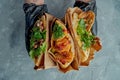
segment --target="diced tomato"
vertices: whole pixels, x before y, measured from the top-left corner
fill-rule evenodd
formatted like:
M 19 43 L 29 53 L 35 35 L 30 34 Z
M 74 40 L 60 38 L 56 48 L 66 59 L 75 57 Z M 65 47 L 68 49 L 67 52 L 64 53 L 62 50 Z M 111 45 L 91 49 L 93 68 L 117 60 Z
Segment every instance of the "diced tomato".
M 63 64 L 67 63 L 66 62 L 66 60 L 64 59 L 60 59 L 60 62 Z

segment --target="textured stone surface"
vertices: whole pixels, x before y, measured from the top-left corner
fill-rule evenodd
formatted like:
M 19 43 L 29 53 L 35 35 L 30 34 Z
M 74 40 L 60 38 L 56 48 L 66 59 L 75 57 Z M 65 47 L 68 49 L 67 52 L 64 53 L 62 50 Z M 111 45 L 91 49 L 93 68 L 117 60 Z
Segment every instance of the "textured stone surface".
M 24 1 L 22 0 L 1 0 L 0 3 L 0 80 L 120 80 L 119 73 L 120 75 L 120 35 L 119 37 L 120 31 L 120 0 L 97 0 L 98 12 L 98 17 L 97 15 L 98 23 L 98 36 L 101 37 L 102 42 L 103 46 L 103 49 L 95 55 L 95 58 L 91 63 L 89 67 L 81 67 L 79 71 L 71 71 L 65 74 L 64 74 L 60 72 L 56 69 L 51 69 L 39 71 L 32 70 L 34 65 L 32 61 L 27 54 L 25 47 L 24 35 L 25 27 L 24 13 L 22 9 L 22 6 Z M 48 4 L 49 12 L 57 17 L 63 17 L 65 11 L 67 7 L 72 6 L 74 2 L 74 0 L 46 0 L 45 2 Z

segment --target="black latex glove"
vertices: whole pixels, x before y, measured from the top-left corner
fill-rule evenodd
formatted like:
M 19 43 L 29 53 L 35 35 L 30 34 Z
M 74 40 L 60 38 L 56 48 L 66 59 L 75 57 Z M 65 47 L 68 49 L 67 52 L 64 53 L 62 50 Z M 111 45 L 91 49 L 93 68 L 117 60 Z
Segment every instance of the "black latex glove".
M 48 12 L 47 5 L 46 4 L 40 5 L 31 4 L 25 3 L 23 6 L 23 7 L 25 14 L 26 21 L 25 34 L 25 38 L 26 48 L 29 54 L 30 48 L 30 40 L 29 42 L 30 38 L 30 33 L 31 35 L 30 31 L 34 24 L 38 18 L 38 17 L 42 16 L 45 12 Z

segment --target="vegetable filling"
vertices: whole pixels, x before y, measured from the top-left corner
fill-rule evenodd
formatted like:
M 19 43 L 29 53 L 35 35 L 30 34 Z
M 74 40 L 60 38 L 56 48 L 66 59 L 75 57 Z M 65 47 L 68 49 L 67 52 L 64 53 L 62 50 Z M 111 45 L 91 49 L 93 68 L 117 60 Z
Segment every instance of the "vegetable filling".
M 56 23 L 55 24 L 53 28 L 53 35 L 54 39 L 57 39 L 63 36 L 64 34 L 61 26 Z
M 92 43 L 93 45 L 95 36 L 91 34 L 91 33 L 86 30 L 85 22 L 84 19 L 80 19 L 78 23 L 77 29 L 77 33 L 83 43 L 82 45 L 82 49 L 86 50 L 86 49 L 90 47 L 91 45 Z
M 71 51 L 71 41 L 70 41 L 68 36 L 67 33 L 68 35 L 66 28 L 64 28 L 60 25 L 57 23 L 55 23 L 53 27 L 53 33 L 52 37 L 53 35 L 52 46 L 52 50 L 51 50 L 53 54 L 54 52 L 55 58 L 56 60 L 61 62 L 62 64 L 69 63 L 72 59 L 73 53 Z
M 40 23 L 41 24 L 37 26 L 37 25 L 32 28 L 32 32 L 30 38 L 30 53 L 29 51 L 30 55 L 31 58 L 36 58 L 37 57 L 43 53 L 45 53 L 46 48 L 46 44 L 47 45 L 45 41 L 46 37 L 46 31 L 43 27 L 43 25 L 42 21 L 38 23 Z

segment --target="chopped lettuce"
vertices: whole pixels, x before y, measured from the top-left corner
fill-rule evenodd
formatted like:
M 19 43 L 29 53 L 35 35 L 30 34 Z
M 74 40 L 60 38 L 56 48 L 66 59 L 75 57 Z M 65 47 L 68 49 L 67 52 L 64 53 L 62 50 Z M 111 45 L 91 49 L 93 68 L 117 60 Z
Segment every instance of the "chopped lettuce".
M 30 53 L 30 57 L 33 58 L 37 57 L 43 53 L 45 53 L 45 52 L 47 45 L 45 41 L 42 45 L 35 49 L 31 49 L 29 53 Z
M 57 39 L 63 36 L 64 34 L 61 26 L 56 23 L 55 24 L 53 27 L 53 35 L 54 39 Z
M 95 35 L 89 34 L 91 33 L 87 31 L 86 28 L 85 24 L 84 19 L 80 19 L 79 23 L 78 21 L 77 33 L 80 37 L 81 41 L 83 42 L 82 49 L 86 50 L 86 48 L 89 48 L 93 42 L 94 36 Z
M 84 19 L 80 19 L 78 23 L 80 27 L 85 28 L 85 23 Z
M 40 31 L 41 30 L 37 27 L 33 27 L 32 31 L 33 31 L 31 35 L 31 38 L 33 38 L 37 40 L 44 39 L 45 41 L 46 35 L 46 30 Z
M 30 53 L 29 51 L 31 58 L 33 58 L 39 56 L 40 54 L 45 52 L 46 46 L 46 44 L 44 41 L 41 46 L 40 44 L 37 48 L 34 49 L 34 47 L 35 43 L 41 40 L 42 39 L 45 41 L 46 37 L 46 30 L 41 31 L 39 28 L 39 27 L 34 26 L 32 29 L 32 32 L 30 38 L 31 36 L 30 41 Z
M 44 30 L 41 32 L 42 38 L 43 39 L 45 40 L 46 38 L 46 30 Z

